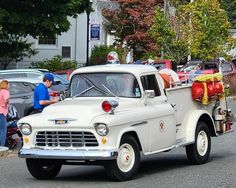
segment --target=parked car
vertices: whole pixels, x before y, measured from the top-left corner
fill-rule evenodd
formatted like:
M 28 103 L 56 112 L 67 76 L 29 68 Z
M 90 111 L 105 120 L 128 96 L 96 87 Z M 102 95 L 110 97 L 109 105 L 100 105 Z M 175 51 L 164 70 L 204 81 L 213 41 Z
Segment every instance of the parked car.
M 219 72 L 220 72 L 223 74 L 223 78 L 225 85 L 229 85 L 231 93 L 232 94 L 236 93 L 236 69 L 235 65 L 231 62 L 214 60 L 205 62 L 200 60 L 196 61 L 195 59 L 195 61 L 191 61 L 188 63 L 179 71 L 177 73 L 181 81 L 183 82 L 187 80 L 189 80 L 191 70 L 194 70 L 199 64 L 201 67 L 201 74 L 213 74 Z
M 69 80 L 70 76 L 70 74 L 74 71 L 72 69 L 69 69 L 65 70 L 55 71 L 55 73 L 59 75 L 68 80 Z
M 30 114 L 30 113 L 33 109 L 33 101 L 34 89 L 36 86 L 36 85 L 31 78 L 31 81 L 28 80 L 30 79 L 21 78 L 11 78 L 7 79 L 9 82 L 10 101 L 10 104 L 14 106 L 17 110 L 19 114 L 20 118 Z
M 219 72 L 219 63 L 216 59 L 216 61 L 210 61 L 206 62 L 199 60 L 198 61 L 194 60 L 195 61 L 190 61 L 179 70 L 181 71 L 178 71 L 178 74 L 181 80 L 183 79 L 186 74 L 190 74 L 188 73 L 192 71 L 191 70 L 195 69 L 196 71 L 197 66 L 200 65 L 201 67 L 202 74 L 210 74 L 214 73 Z
M 57 85 L 59 86 L 54 86 L 54 89 L 52 90 L 59 91 L 66 91 L 67 87 L 68 89 L 69 81 L 65 79 L 61 76 L 55 73 L 53 73 L 49 71 L 46 69 L 13 69 L 11 70 L 1 70 L 0 73 L 0 79 L 17 78 L 25 78 L 36 79 L 40 80 L 40 82 L 42 81 L 43 77 L 46 73 L 51 73 L 54 75 L 54 79 L 56 84 L 53 85 Z
M 10 87 L 9 86 L 10 96 L 10 104 L 11 104 L 16 107 L 16 108 L 19 113 L 20 118 L 30 114 L 33 110 L 33 100 L 34 90 L 37 85 L 41 82 L 41 79 L 37 78 L 8 78 L 9 83 Z M 52 85 L 49 89 L 49 95 L 52 97 L 61 96 L 59 95 L 63 94 L 64 87 L 60 89 L 61 85 Z
M 146 64 L 153 65 L 157 70 L 166 69 L 164 68 L 175 70 L 175 67 L 174 69 L 173 64 L 171 60 L 152 60 L 150 63 L 149 60 L 146 61 L 143 61 L 142 64 Z
M 47 73 L 50 73 L 54 75 L 54 78 L 55 82 L 60 83 L 58 84 L 62 84 L 66 89 L 69 85 L 69 82 L 64 76 L 60 75 L 55 72 L 51 72 L 46 69 L 38 69 L 39 71 L 43 73 L 43 75 Z

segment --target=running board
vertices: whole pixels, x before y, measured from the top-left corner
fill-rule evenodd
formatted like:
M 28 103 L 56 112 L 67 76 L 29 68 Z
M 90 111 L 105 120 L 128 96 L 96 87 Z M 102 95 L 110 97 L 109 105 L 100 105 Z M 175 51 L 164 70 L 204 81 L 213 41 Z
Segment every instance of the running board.
M 176 142 L 176 146 L 174 147 L 180 147 L 188 145 L 194 143 L 194 141 L 190 142 L 188 141 L 184 138 L 179 138 L 181 139 L 177 139 Z

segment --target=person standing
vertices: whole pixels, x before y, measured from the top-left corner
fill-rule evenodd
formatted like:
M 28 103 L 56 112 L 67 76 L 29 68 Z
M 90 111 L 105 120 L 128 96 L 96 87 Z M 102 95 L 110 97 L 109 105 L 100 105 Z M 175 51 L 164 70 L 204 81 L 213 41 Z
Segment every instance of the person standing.
M 201 65 L 199 64 L 197 64 L 195 74 L 201 74 L 202 73 L 201 70 Z
M 51 104 L 55 103 L 59 101 L 59 98 L 55 97 L 51 99 L 50 98 L 48 90 L 48 88 L 50 88 L 54 82 L 54 76 L 52 74 L 48 73 L 46 74 L 45 74 L 43 78 L 43 82 L 41 83 L 35 88 L 34 93 L 34 112 L 32 113 L 37 113 L 42 112 L 43 109 L 47 106 Z
M 10 95 L 9 92 L 9 84 L 7 80 L 2 80 L 0 83 L 0 146 L 5 146 L 6 137 L 7 129 L 7 122 L 6 117 L 8 113 L 8 107 Z
M 130 49 L 129 50 L 126 56 L 126 63 L 129 64 L 133 63 L 133 49 L 128 48 Z

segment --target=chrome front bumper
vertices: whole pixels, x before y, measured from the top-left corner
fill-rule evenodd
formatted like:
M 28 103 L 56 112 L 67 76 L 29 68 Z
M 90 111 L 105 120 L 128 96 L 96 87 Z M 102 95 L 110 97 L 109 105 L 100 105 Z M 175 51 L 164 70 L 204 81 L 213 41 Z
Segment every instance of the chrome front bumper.
M 25 149 L 23 148 L 19 150 L 18 155 L 21 158 L 28 158 L 47 159 L 65 159 L 70 160 L 68 159 L 87 160 L 112 160 L 117 158 L 118 154 L 118 152 L 114 150 L 85 150 L 81 149 L 77 150 L 63 150 L 53 149 L 55 150 L 47 149 Z

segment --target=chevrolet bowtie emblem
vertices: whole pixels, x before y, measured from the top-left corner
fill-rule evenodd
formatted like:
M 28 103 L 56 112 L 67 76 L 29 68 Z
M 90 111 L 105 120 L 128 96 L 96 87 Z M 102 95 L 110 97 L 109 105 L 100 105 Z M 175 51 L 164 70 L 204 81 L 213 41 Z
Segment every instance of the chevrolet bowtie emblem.
M 73 119 L 67 118 L 69 119 L 65 118 L 67 119 L 52 119 L 48 121 L 52 121 L 55 125 L 63 125 L 67 124 L 71 121 L 75 121 L 77 119 Z
M 70 121 L 67 120 L 55 120 L 54 123 L 55 124 L 59 125 L 66 124 Z

